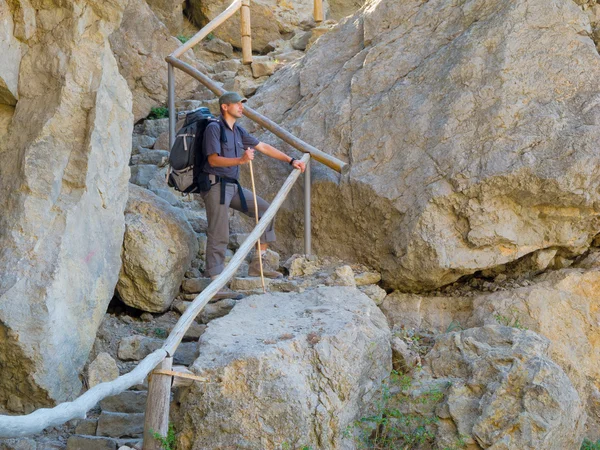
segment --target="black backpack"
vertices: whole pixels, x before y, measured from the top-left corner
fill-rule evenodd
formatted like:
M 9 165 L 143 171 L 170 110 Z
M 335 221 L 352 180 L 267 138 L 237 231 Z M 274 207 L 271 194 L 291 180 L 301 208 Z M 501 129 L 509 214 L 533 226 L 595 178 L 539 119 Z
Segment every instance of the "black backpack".
M 203 170 L 208 158 L 203 150 L 203 140 L 205 129 L 209 123 L 218 121 L 207 108 L 202 107 L 186 114 L 184 125 L 176 132 L 176 138 L 169 155 L 169 167 L 167 171 L 167 184 L 176 190 L 186 194 L 191 193 L 210 190 L 210 182 L 207 175 Z

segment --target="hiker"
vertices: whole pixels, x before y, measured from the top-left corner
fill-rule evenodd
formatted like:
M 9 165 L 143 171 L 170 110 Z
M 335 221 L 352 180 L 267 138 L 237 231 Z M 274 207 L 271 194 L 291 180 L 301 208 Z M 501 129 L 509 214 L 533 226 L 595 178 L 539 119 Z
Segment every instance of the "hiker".
M 240 166 L 253 160 L 255 149 L 268 156 L 286 163 L 304 172 L 306 164 L 289 156 L 266 143 L 260 142 L 235 122 L 243 116 L 245 99 L 236 92 L 227 92 L 219 98 L 221 114 L 218 121 L 207 125 L 204 135 L 203 148 L 207 156 L 207 162 L 202 170 L 209 174 L 211 187 L 209 191 L 200 193 L 205 203 L 208 222 L 206 253 L 205 276 L 215 278 L 224 270 L 225 254 L 229 238 L 229 207 L 240 211 L 251 217 L 255 217 L 253 193 L 239 185 Z M 261 237 L 261 253 L 265 254 L 269 242 L 275 241 L 274 222 L 273 220 Z M 248 276 L 260 276 L 260 268 L 258 255 L 256 251 L 248 269 Z M 263 271 L 264 276 L 270 278 L 278 278 L 283 275 L 274 268 L 264 266 Z M 258 214 L 259 218 L 267 211 L 269 203 L 257 196 Z M 234 297 L 233 291 L 225 288 L 214 297 Z

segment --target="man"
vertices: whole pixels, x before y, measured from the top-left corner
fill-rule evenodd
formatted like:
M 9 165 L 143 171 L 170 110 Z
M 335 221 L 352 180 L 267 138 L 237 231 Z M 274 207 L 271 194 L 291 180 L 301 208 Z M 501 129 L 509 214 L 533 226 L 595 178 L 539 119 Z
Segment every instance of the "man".
M 253 192 L 242 188 L 239 184 L 240 166 L 248 163 L 254 159 L 255 149 L 268 156 L 289 164 L 294 168 L 304 172 L 306 164 L 287 155 L 268 144 L 259 141 L 235 122 L 243 116 L 245 99 L 235 92 L 227 92 L 219 98 L 221 114 L 219 121 L 209 124 L 205 131 L 203 144 L 207 157 L 207 163 L 204 168 L 204 172 L 209 174 L 212 189 L 201 193 L 205 203 L 208 221 L 206 255 L 205 275 L 214 278 L 224 270 L 225 253 L 229 239 L 229 207 L 240 211 L 253 218 L 255 217 Z M 274 223 L 272 221 L 261 238 L 261 253 L 266 252 L 269 242 L 275 241 Z M 255 253 L 249 267 L 248 276 L 260 276 L 259 255 Z M 259 218 L 267 211 L 269 203 L 257 196 L 258 214 Z M 282 276 L 275 268 L 264 267 L 264 276 L 270 278 L 278 278 Z M 223 298 L 236 294 L 225 288 L 214 297 Z

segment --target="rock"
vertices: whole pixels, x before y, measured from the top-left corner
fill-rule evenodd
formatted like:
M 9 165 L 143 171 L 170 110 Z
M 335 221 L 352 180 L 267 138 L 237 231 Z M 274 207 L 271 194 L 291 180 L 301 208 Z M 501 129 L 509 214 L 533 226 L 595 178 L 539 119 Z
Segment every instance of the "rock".
M 178 393 L 180 425 L 177 444 L 183 448 L 279 448 L 285 441 L 320 448 L 353 448 L 351 439 L 343 435 L 346 427 L 364 411 L 364 406 L 371 400 L 381 380 L 387 376 L 391 368 L 390 334 L 384 316 L 368 298 L 354 288 L 323 288 L 298 294 L 270 294 L 246 298 L 226 317 L 211 322 L 200 340 L 200 358 L 195 361 L 192 370 L 199 375 L 220 380 L 220 383 L 196 384 Z
M 329 14 L 326 16 L 339 21 L 341 19 L 352 14 L 364 5 L 365 0 L 328 0 L 329 8 Z
M 88 368 L 88 386 L 91 388 L 103 382 L 111 381 L 119 377 L 119 370 L 115 360 L 106 352 L 101 352 L 90 365 Z
M 97 419 L 82 419 L 77 425 L 75 429 L 75 434 L 80 435 L 92 435 L 92 436 L 96 434 L 97 424 Z
M 148 150 L 136 155 L 132 156 L 131 161 L 131 165 L 146 164 L 155 165 L 159 166 L 163 166 L 167 164 L 169 153 L 168 151 L 160 150 Z
M 225 72 L 225 71 L 237 73 L 242 66 L 241 60 L 237 59 L 232 59 L 228 60 L 219 62 L 214 65 L 214 69 L 215 73 Z
M 337 24 L 337 22 L 333 20 L 327 20 L 321 25 L 312 29 L 310 37 L 305 48 L 307 50 L 322 36 L 332 30 Z
M 167 310 L 178 292 L 182 279 L 198 249 L 196 236 L 182 213 L 148 191 L 132 185 L 130 185 L 130 196 L 125 213 L 126 229 L 123 247 L 123 263 L 117 289 L 121 298 L 125 304 L 148 312 L 161 312 Z
M 140 319 L 145 322 L 152 322 L 154 318 L 154 317 L 152 314 L 148 313 L 143 313 L 142 315 L 141 313 Z
M 292 40 L 292 47 L 296 50 L 305 51 L 307 47 L 309 41 L 312 35 L 312 31 L 301 31 L 296 34 Z
M 223 299 L 213 303 L 209 303 L 203 308 L 198 317 L 199 322 L 205 324 L 217 318 L 222 317 L 228 314 L 233 308 L 237 302 L 232 299 Z
M 104 437 L 88 436 L 83 436 L 73 435 L 68 438 L 67 443 L 67 450 L 116 450 L 117 446 L 116 441 L 113 439 Z
M 151 136 L 144 135 L 134 134 L 132 138 L 132 148 L 134 149 L 138 149 L 136 148 L 141 147 L 149 149 L 153 147 L 156 141 L 156 138 Z
M 158 138 L 162 133 L 168 132 L 169 122 L 169 118 L 164 118 L 160 119 L 146 120 L 143 123 L 143 134 L 156 138 Z
M 36 442 L 34 440 L 27 438 L 22 438 L 20 439 L 6 439 L 0 440 L 0 450 L 36 450 L 37 448 Z
M 202 274 L 201 273 L 198 269 L 194 268 L 190 268 L 185 274 L 185 277 L 190 279 L 195 278 L 200 278 Z
M 227 42 L 221 41 L 223 40 L 217 38 L 213 38 L 205 44 L 204 48 L 209 51 L 213 53 L 220 54 L 228 58 L 232 58 L 233 54 L 233 48 L 231 44 Z
M 557 252 L 557 249 L 543 249 L 535 252 L 532 258 L 532 261 L 536 270 L 542 271 L 546 269 L 550 264 L 554 258 Z
M 456 440 L 461 435 L 466 435 L 483 448 L 547 449 L 551 450 L 578 449 L 584 434 L 585 414 L 583 404 L 568 378 L 561 368 L 547 356 L 548 340 L 530 331 L 495 325 L 446 334 L 437 338 L 434 348 L 425 358 L 434 379 L 451 381 L 446 398 L 449 417 L 441 422 L 452 422 L 456 428 L 439 427 L 445 431 L 438 438 L 443 445 Z
M 587 246 L 600 229 L 596 214 L 600 181 L 593 170 L 600 162 L 598 137 L 600 88 L 588 90 L 600 76 L 598 53 L 588 36 L 588 17 L 571 1 L 551 0 L 551 13 L 547 1 L 476 0 L 467 3 L 439 0 L 434 2 L 381 0 L 355 14 L 320 38 L 301 61 L 276 72 L 251 99 L 249 105 L 319 149 L 351 163 L 350 173 L 342 178 L 320 164 L 313 163 L 313 251 L 363 263 L 381 273 L 384 286 L 405 291 L 423 291 L 450 284 L 465 275 L 509 263 L 538 250 L 552 247 L 568 251 Z M 290 253 L 302 243 L 302 187 L 296 186 L 277 215 L 278 227 L 287 231 L 277 242 L 282 251 Z M 255 163 L 261 176 L 256 189 L 267 197 L 274 194 L 289 172 L 280 163 L 264 159 Z M 264 131 L 256 136 L 264 142 L 276 142 Z M 565 148 L 573 149 L 569 158 L 561 158 Z M 543 81 L 536 73 L 543 67 Z M 508 31 L 517 28 L 523 31 L 517 34 Z
M 278 65 L 276 61 L 267 56 L 268 57 L 254 57 L 251 64 L 252 74 L 254 78 L 259 78 L 265 76 L 271 76 L 275 71 Z
M 148 188 L 148 186 L 151 181 L 158 173 L 159 169 L 156 165 L 150 164 L 139 164 L 131 167 L 131 172 L 130 183 L 144 188 Z
M 351 286 L 355 288 L 356 284 L 353 271 L 351 267 L 347 265 L 345 265 L 335 269 L 334 273 L 328 279 L 325 283 L 329 285 L 346 286 Z
M 247 238 L 249 235 L 249 233 L 231 233 L 229 237 L 229 242 L 228 247 L 232 250 L 236 251 Z M 277 256 L 277 268 L 279 265 L 279 256 Z
M 183 341 L 192 341 L 197 342 L 199 338 L 206 330 L 206 326 L 195 322 L 193 322 L 189 327 L 185 333 L 183 337 Z M 167 328 L 169 333 L 174 329 L 174 325 Z
M 144 425 L 144 413 L 123 413 L 105 412 L 103 411 L 100 416 L 98 422 L 97 435 L 100 436 L 123 437 L 135 437 L 143 435 Z
M 7 92 L 14 89 L 14 75 L 18 69 L 18 101 L 15 106 L 0 107 L 0 211 L 0 364 L 3 368 L 0 383 L 0 406 L 8 412 L 8 404 L 19 407 L 18 413 L 27 413 L 38 407 L 46 407 L 75 398 L 82 389 L 80 376 L 90 353 L 98 327 L 113 295 L 120 265 L 120 248 L 124 231 L 123 210 L 126 202 L 132 127 L 131 97 L 108 43 L 108 37 L 120 24 L 123 2 L 110 2 L 74 0 L 64 3 L 49 2 L 32 6 L 27 1 L 13 2 L 8 15 L 2 2 L 0 91 L 6 102 Z M 11 17 L 21 54 L 19 66 L 15 69 L 15 42 L 9 35 Z
M 362 292 L 374 301 L 376 305 L 381 305 L 387 294 L 385 290 L 376 285 L 368 285 L 364 286 L 359 286 L 359 290 Z
M 230 285 L 231 289 L 238 291 L 258 290 L 262 290 L 262 282 L 260 277 L 235 277 L 231 279 Z M 271 279 L 265 278 L 264 280 L 265 288 L 268 288 L 272 281 Z
M 136 122 L 148 115 L 152 107 L 165 105 L 167 101 L 167 66 L 164 59 L 181 45 L 181 44 L 155 15 L 145 0 L 129 0 L 119 29 L 110 36 L 111 47 L 119 63 L 119 69 L 122 76 L 126 79 L 133 96 L 133 111 Z M 189 98 L 198 85 L 197 81 L 183 72 L 175 70 L 176 84 L 176 97 L 181 98 Z M 195 59 L 193 52 L 188 52 L 181 57 L 187 63 L 196 67 L 204 65 Z M 155 4 L 164 0 L 150 0 Z
M 181 287 L 183 292 L 186 293 L 197 294 L 203 291 L 211 282 L 211 278 L 192 278 L 183 280 Z
M 123 338 L 119 344 L 118 353 L 119 360 L 128 361 L 139 361 L 154 351 L 162 347 L 165 342 L 161 339 L 157 339 L 136 335 Z M 177 349 L 174 356 L 174 361 L 176 364 L 189 365 L 194 361 L 197 356 L 197 343 L 181 343 Z
M 108 412 L 131 413 L 144 413 L 146 405 L 147 395 L 147 391 L 132 391 L 128 390 L 114 396 L 107 397 L 100 402 L 100 406 L 102 410 Z
M 192 302 L 190 301 L 175 300 L 172 305 L 172 309 L 179 313 L 181 315 L 184 313 Z
M 302 22 L 313 22 L 313 1 L 305 0 L 297 0 L 293 4 L 271 0 L 257 0 L 250 3 L 252 30 L 252 47 L 255 52 L 264 53 L 268 48 L 270 43 L 299 28 Z M 213 19 L 230 5 L 229 0 L 211 0 L 207 1 L 191 0 L 187 4 L 187 12 L 195 24 L 202 25 Z M 239 48 L 241 47 L 240 38 L 240 17 L 237 13 L 213 32 L 217 37 Z M 328 4 L 324 1 L 324 16 L 328 11 Z
M 407 373 L 422 362 L 421 361 L 419 354 L 410 349 L 406 342 L 402 339 L 398 337 L 394 337 L 391 341 L 392 353 L 392 363 L 394 370 L 395 370 L 401 373 Z
M 287 260 L 284 266 L 288 271 L 289 275 L 289 278 L 300 277 L 305 276 L 309 276 L 319 271 L 319 265 L 317 257 L 311 256 L 306 257 L 299 255 L 295 254 Z
M 377 272 L 362 272 L 354 276 L 355 282 L 357 286 L 361 286 L 372 285 L 378 283 L 381 279 L 381 274 Z
M 178 36 L 182 34 L 183 30 L 184 17 L 183 14 L 183 5 L 185 0 L 145 0 L 158 18 L 168 29 L 171 35 Z
M 157 139 L 154 145 L 154 149 L 162 151 L 167 151 L 167 154 L 170 148 L 169 141 L 169 132 L 167 131 L 162 133 L 161 133 Z
M 597 325 L 600 321 L 596 307 L 600 290 L 600 269 L 598 265 L 594 269 L 566 269 L 541 275 L 531 285 L 490 293 L 482 293 L 468 297 L 425 297 L 408 294 L 393 293 L 387 296 L 381 307 L 391 324 L 408 328 L 419 328 L 443 333 L 453 328 L 467 328 L 498 323 L 531 330 L 550 340 L 549 356 L 566 372 L 581 398 L 587 405 L 589 438 L 600 439 L 600 402 L 596 401 L 600 393 L 595 383 L 591 381 L 600 378 L 600 356 L 596 343 L 600 338 Z
M 14 35 L 14 22 L 8 5 L 4 0 L 0 4 L 0 17 L 2 17 L 3 25 L 0 31 L 0 47 L 2 50 L 2 58 L 3 62 L 0 68 L 0 104 L 15 106 L 18 98 L 18 85 L 19 69 L 21 61 L 21 45 L 18 39 Z

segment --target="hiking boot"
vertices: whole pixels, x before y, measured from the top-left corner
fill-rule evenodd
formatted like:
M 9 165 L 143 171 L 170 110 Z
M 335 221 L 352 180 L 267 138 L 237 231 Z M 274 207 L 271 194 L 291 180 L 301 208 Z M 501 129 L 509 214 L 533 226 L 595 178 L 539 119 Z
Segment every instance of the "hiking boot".
M 255 252 L 248 269 L 248 277 L 261 277 L 260 264 L 258 254 Z M 283 274 L 275 270 L 268 263 L 263 256 L 263 276 L 266 278 L 275 279 L 284 277 Z
M 226 287 L 224 287 L 216 293 L 211 299 L 208 303 L 213 303 L 223 299 L 231 299 L 238 300 L 243 299 L 244 295 L 238 292 L 232 290 Z

